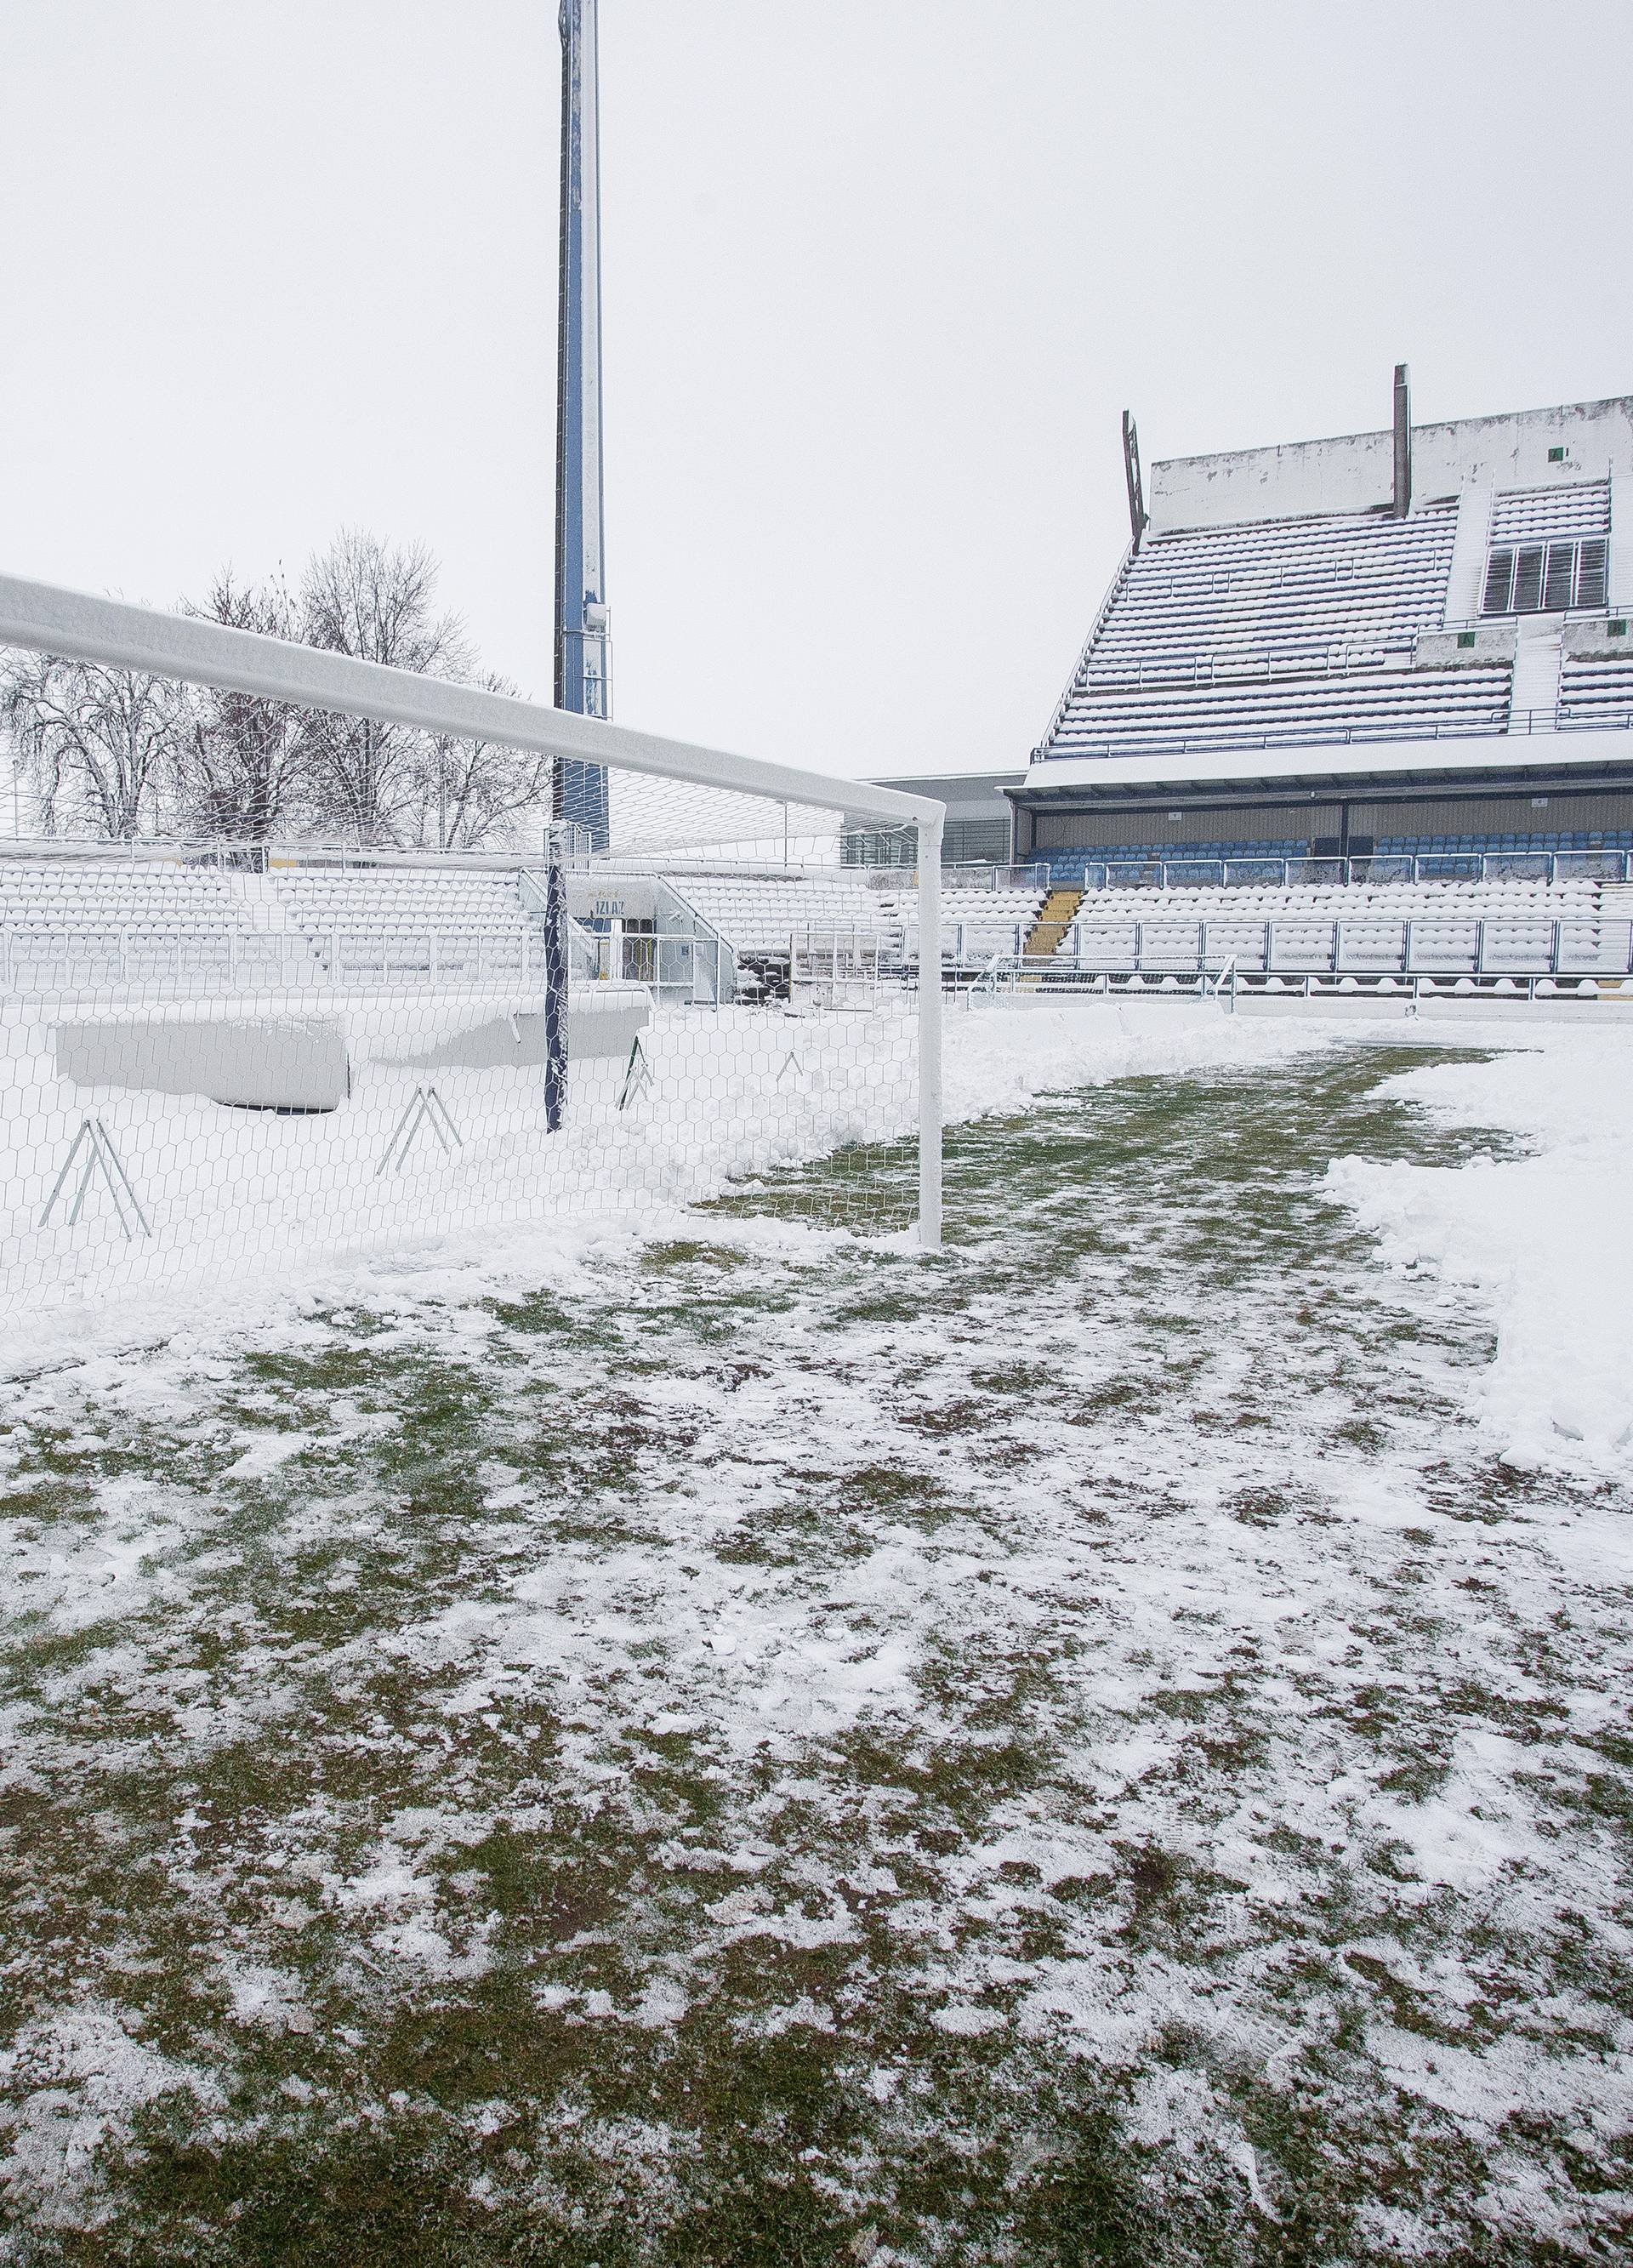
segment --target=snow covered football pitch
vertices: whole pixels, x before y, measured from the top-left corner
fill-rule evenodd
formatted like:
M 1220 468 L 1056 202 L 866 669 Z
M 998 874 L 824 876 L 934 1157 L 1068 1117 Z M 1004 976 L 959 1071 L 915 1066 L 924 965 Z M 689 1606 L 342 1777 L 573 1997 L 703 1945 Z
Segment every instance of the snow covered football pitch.
M 1633 1033 L 1339 1030 L 1157 1006 L 999 1012 L 949 1025 L 948 1250 L 816 1231 L 800 1216 L 836 1158 L 670 1219 L 459 1241 L 316 1271 L 305 1287 L 45 1322 L 13 1348 L 4 1395 L 5 1674 L 0 1769 L 3 2258 L 19 2263 L 795 2263 L 1548 2262 L 1618 2257 L 1632 2235 L 1628 1872 L 1633 1781 L 1628 1138 Z

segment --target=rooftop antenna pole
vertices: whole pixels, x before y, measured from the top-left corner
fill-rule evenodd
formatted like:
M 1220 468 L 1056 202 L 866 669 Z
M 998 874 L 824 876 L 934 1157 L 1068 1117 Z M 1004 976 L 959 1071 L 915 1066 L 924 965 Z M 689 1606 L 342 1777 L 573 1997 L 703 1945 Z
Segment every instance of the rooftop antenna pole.
M 604 719 L 611 718 L 610 639 L 603 550 L 603 506 L 597 0 L 561 0 L 559 24 L 563 49 L 556 466 L 555 703 L 559 710 Z M 607 776 L 604 767 L 559 757 L 553 767 L 554 815 L 585 829 L 591 850 L 606 850 L 609 840 Z
M 1412 468 L 1409 379 L 1409 365 L 1401 363 L 1394 367 L 1393 438 L 1393 488 L 1392 506 L 1394 516 L 1403 518 L 1409 514 L 1411 502 Z
M 1132 413 L 1126 409 L 1122 414 L 1122 443 L 1131 528 L 1132 550 L 1138 553 L 1150 519 L 1144 504 L 1137 432 Z

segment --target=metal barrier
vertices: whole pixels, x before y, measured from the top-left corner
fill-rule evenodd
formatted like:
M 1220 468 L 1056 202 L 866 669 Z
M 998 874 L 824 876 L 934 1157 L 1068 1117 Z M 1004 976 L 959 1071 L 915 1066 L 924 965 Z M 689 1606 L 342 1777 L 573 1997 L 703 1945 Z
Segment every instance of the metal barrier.
M 717 1006 L 735 998 L 739 978 L 731 948 L 717 937 L 639 931 L 623 925 L 615 932 L 592 931 L 578 925 L 585 954 L 581 974 L 586 982 L 637 983 L 651 987 L 656 998 L 666 1005 Z
M 1113 923 L 1078 920 L 1067 932 L 1055 958 L 1063 965 L 1136 975 L 1195 974 L 1229 956 L 1246 975 L 1330 975 L 1623 976 L 1633 973 L 1633 921 L 1469 915 L 1464 917 L 1383 917 L 1362 916 L 1348 920 L 1185 921 L 1174 919 Z
M 1088 860 L 1079 878 L 1063 861 L 1056 862 L 1061 876 L 1089 890 L 1258 887 L 1404 884 L 1438 880 L 1537 880 L 1551 886 L 1574 880 L 1615 885 L 1633 882 L 1633 851 L 1617 850 L 1564 852 L 1457 852 L 1377 855 L 1351 858 L 1254 857 L 1242 859 Z
M 1239 998 L 1368 1000 L 1416 1004 L 1426 999 L 1612 1001 L 1633 1007 L 1633 981 L 1600 971 L 1573 977 L 1523 972 L 1480 975 L 1415 972 L 1335 976 L 1318 971 L 1243 972 L 1232 960 L 1206 969 L 1143 973 L 999 955 L 959 996 L 966 1008 L 984 998 L 1011 1002 L 1065 998 L 1114 999 L 1226 1001 L 1228 1012 L 1236 1013 Z
M 156 983 L 185 990 L 294 990 L 386 986 L 508 983 L 542 986 L 545 981 L 545 933 L 532 923 L 519 923 L 512 931 L 374 924 L 314 931 L 258 931 L 202 925 L 7 925 L 0 934 L 0 977 L 6 990 L 70 990 L 109 984 Z

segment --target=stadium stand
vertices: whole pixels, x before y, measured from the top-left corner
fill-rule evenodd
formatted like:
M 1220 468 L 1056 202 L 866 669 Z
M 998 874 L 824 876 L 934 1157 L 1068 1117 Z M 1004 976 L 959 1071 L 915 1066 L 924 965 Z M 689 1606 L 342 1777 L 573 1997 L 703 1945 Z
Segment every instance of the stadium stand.
M 732 945 L 741 960 L 787 954 L 793 937 L 824 932 L 891 930 L 899 942 L 901 925 L 897 916 L 879 917 L 880 895 L 864 885 L 839 878 L 718 873 L 677 873 L 665 879 L 679 896 Z
M 1067 959 L 1112 968 L 1201 970 L 1232 960 L 1243 972 L 1365 971 L 1380 974 L 1629 974 L 1630 936 L 1627 915 L 1609 915 L 1594 884 L 1513 881 L 1292 887 L 1280 889 L 1171 890 L 1143 895 L 1136 909 L 1114 909 L 1104 896 L 1086 901 L 1062 948 Z
M 829 875 L 748 876 L 724 873 L 680 873 L 666 879 L 671 888 L 731 945 L 741 966 L 785 966 L 795 947 L 854 939 L 880 956 L 880 969 L 918 961 L 918 928 L 916 902 L 910 888 L 889 887 L 884 873 L 872 885 Z M 941 893 L 943 957 L 961 964 L 1019 950 L 1044 900 L 1042 887 L 977 889 L 952 887 Z
M 1335 882 L 1377 856 L 1439 862 L 1633 850 L 1633 398 L 1423 427 L 1412 424 L 1402 370 L 1394 430 L 1154 465 L 1148 503 L 1135 447 L 1128 451 L 1131 541 L 1051 720 L 1023 773 L 1000 782 L 1015 816 L 1010 858 L 1047 863 L 1053 883 L 1094 891 L 1181 861 L 1328 860 Z M 1413 880 L 1471 879 L 1460 864 L 1419 869 Z
M 519 873 L 482 873 L 393 865 L 327 871 L 286 864 L 262 873 L 111 851 L 100 857 L 0 859 L 0 945 L 8 983 L 53 988 L 149 982 L 207 989 L 420 981 L 439 985 L 523 975 L 537 962 L 542 932 L 521 899 Z
M 1459 666 L 1454 649 L 1420 666 L 1420 635 L 1440 629 L 1458 516 L 1454 501 L 1407 519 L 1351 514 L 1177 533 L 1129 555 L 1050 732 L 1048 756 L 1130 755 L 1145 749 L 1429 736 L 1501 730 L 1508 713 L 1512 663 L 1480 655 L 1478 666 Z

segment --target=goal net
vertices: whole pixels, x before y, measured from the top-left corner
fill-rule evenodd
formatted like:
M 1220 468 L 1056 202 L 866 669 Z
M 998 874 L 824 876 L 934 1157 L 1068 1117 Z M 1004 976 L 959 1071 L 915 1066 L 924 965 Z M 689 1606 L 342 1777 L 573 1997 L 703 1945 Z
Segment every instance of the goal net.
M 527 811 L 481 850 L 361 849 L 310 839 L 90 842 L 21 838 L 0 850 L 0 950 L 4 954 L 0 1099 L 8 1171 L 0 1216 L 0 1314 L 188 1274 L 297 1270 L 319 1256 L 563 1219 L 693 1218 L 693 1226 L 746 1214 L 876 1234 L 938 1235 L 938 1080 L 923 1051 L 938 1035 L 939 961 L 919 987 L 915 873 L 904 862 L 879 876 L 847 863 L 848 824 L 939 829 L 886 792 L 713 756 L 459 688 L 0 578 L 0 636 L 95 648 L 104 667 L 173 666 L 167 684 L 286 689 L 376 719 L 401 739 L 457 725 L 560 743 L 550 762 L 582 768 L 585 742 L 608 753 L 594 828 Z

